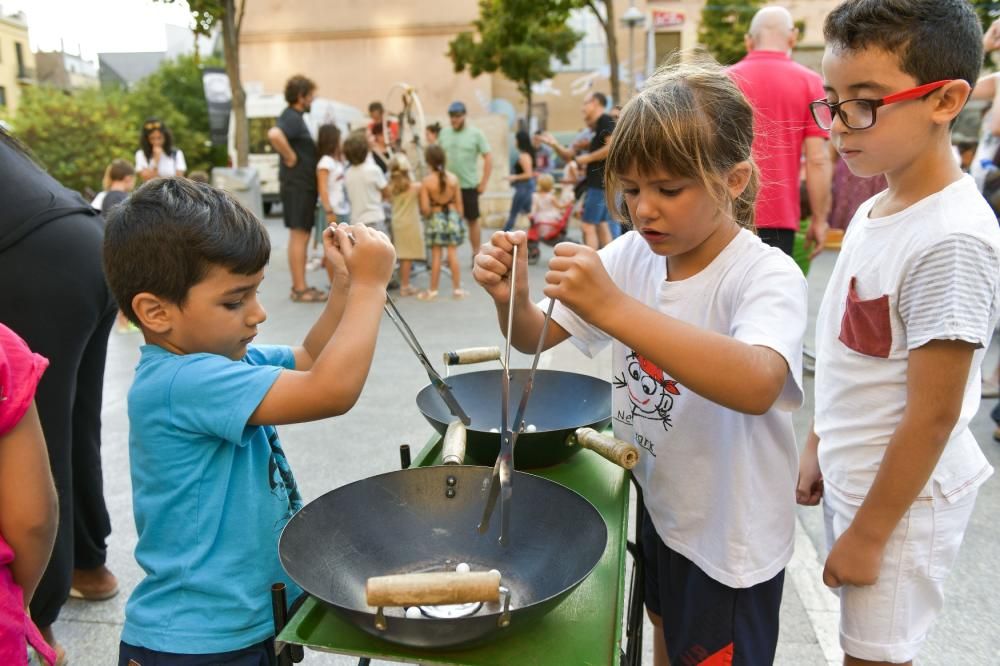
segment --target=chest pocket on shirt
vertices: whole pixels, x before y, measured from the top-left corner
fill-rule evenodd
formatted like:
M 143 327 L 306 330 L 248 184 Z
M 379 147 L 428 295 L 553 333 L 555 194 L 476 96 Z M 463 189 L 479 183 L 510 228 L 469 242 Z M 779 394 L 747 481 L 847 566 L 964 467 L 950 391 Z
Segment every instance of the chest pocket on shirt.
M 860 299 L 855 288 L 856 278 L 851 277 L 844 314 L 842 319 L 839 340 L 852 350 L 864 355 L 883 358 L 888 358 L 891 349 L 892 337 L 888 295 L 883 295 L 875 299 L 867 300 Z

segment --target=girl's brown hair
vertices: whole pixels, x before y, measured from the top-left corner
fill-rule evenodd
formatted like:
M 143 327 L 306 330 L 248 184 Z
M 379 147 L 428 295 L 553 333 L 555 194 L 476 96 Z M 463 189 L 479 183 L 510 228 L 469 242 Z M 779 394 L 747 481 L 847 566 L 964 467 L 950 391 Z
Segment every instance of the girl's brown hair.
M 340 139 L 341 133 L 339 128 L 334 123 L 328 123 L 320 126 L 317 138 L 317 151 L 320 156 L 325 156 L 338 157 L 340 152 Z
M 674 177 L 695 179 L 717 198 L 721 206 L 730 207 L 737 224 L 752 230 L 754 226 L 754 205 L 759 187 L 759 173 L 751 158 L 751 148 L 754 135 L 753 110 L 746 98 L 719 64 L 703 55 L 688 62 L 674 62 L 658 70 L 648 81 L 645 89 L 625 105 L 613 133 L 605 166 L 605 181 L 609 207 L 619 200 L 618 211 L 626 221 L 631 222 L 627 208 L 619 195 L 622 189 L 621 175 L 633 169 L 644 175 L 664 170 Z M 732 168 L 743 161 L 752 165 L 748 185 L 738 197 L 731 199 L 727 186 L 727 175 Z
M 425 159 L 430 169 L 438 174 L 440 195 L 444 195 L 447 188 L 447 183 L 445 173 L 446 156 L 444 150 L 439 146 L 434 144 L 427 147 L 425 151 Z

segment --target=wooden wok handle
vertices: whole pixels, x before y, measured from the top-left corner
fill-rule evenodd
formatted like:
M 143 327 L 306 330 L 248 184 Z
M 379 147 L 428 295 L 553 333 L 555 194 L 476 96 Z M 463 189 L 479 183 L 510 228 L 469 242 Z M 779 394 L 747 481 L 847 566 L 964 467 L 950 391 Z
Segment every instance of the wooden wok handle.
M 445 352 L 443 356 L 445 365 L 451 366 L 478 363 L 492 361 L 501 359 L 501 352 L 498 346 L 490 347 L 474 347 Z
M 639 449 L 632 444 L 618 439 L 612 436 L 600 433 L 590 427 L 583 427 L 576 430 L 570 437 L 570 445 L 576 444 L 593 451 L 610 461 L 622 467 L 627 470 L 631 470 L 637 463 L 639 458 Z
M 394 575 L 369 578 L 366 584 L 366 598 L 369 606 L 378 607 L 388 606 L 392 607 L 428 605 L 455 604 L 479 602 L 498 602 L 500 598 L 500 574 L 496 572 L 432 572 Z
M 466 428 L 460 420 L 456 419 L 450 423 L 444 436 L 442 448 L 442 462 L 446 465 L 459 465 L 463 464 L 466 450 L 466 437 L 467 433 Z

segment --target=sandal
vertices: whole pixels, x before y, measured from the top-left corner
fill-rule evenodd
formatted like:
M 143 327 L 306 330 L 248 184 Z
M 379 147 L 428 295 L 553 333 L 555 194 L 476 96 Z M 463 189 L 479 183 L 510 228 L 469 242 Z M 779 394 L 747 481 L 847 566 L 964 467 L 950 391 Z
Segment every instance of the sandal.
M 418 289 L 410 285 L 400 287 L 400 296 L 403 297 L 411 296 L 418 293 Z
M 313 287 L 308 287 L 302 290 L 291 289 L 290 298 L 293 302 L 304 302 L 308 303 L 325 301 L 327 297 L 326 293 Z
M 438 290 L 424 290 L 417 294 L 417 299 L 423 301 L 432 301 L 436 299 L 438 295 Z
M 468 293 L 465 289 L 457 288 L 453 290 L 452 296 L 454 300 L 460 300 L 468 297 Z

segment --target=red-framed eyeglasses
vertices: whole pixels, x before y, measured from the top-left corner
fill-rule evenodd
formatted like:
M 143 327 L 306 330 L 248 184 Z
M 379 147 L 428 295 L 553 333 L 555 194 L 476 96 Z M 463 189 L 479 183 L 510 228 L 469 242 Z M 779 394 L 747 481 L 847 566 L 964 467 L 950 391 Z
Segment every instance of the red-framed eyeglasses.
M 929 83 L 896 93 L 892 94 L 880 99 L 851 99 L 832 104 L 825 100 L 818 100 L 810 103 L 810 110 L 814 120 L 819 127 L 824 130 L 831 130 L 835 116 L 839 118 L 847 128 L 854 130 L 863 130 L 872 127 L 876 120 L 876 110 L 880 107 L 899 102 L 923 97 L 955 80 L 949 79 Z

